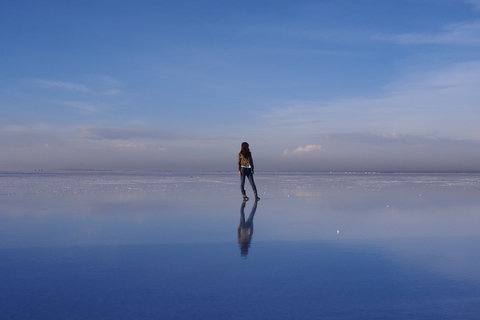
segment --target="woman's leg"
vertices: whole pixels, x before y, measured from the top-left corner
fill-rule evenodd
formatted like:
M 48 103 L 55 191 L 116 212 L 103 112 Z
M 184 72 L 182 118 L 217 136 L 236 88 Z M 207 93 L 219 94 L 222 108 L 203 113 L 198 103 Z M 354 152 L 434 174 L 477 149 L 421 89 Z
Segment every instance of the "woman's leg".
M 247 177 L 248 177 L 250 183 L 255 196 L 255 199 L 257 200 L 261 199 L 258 197 L 257 190 L 254 180 L 253 175 L 251 171 L 251 169 L 247 169 L 249 170 L 248 173 Z
M 245 180 L 246 172 L 246 168 L 241 168 L 241 174 L 240 178 L 241 182 L 241 192 L 243 196 L 244 200 L 248 200 L 247 196 L 246 198 L 245 188 L 244 190 Z
M 253 191 L 256 192 L 256 186 L 254 182 L 253 173 L 252 175 L 251 171 L 250 169 L 247 175 L 249 181 Z

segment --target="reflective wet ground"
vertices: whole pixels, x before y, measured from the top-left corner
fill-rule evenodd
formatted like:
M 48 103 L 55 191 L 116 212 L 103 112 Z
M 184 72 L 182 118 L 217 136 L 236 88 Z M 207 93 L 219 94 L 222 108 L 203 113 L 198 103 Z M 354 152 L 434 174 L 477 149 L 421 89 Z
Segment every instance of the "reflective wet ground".
M 131 173 L 100 172 L 59 173 L 37 172 L 33 173 L 0 173 L 0 313 L 4 319 L 477 319 L 480 312 L 480 175 L 458 174 L 348 174 L 256 173 L 255 178 L 261 200 L 256 204 L 247 184 L 247 193 L 252 199 L 243 203 L 236 173 Z

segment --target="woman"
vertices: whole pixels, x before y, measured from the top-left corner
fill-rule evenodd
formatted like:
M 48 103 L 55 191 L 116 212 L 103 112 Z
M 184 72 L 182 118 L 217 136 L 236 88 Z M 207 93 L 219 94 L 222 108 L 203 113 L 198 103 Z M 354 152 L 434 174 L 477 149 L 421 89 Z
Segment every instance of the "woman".
M 249 199 L 246 195 L 244 187 L 245 181 L 245 177 L 247 177 L 250 183 L 254 193 L 256 202 L 261 199 L 258 196 L 256 187 L 254 181 L 253 177 L 254 171 L 254 166 L 252 157 L 251 153 L 249 149 L 249 145 L 247 142 L 243 142 L 241 146 L 241 150 L 238 155 L 238 171 L 241 178 L 241 190 L 243 197 L 245 201 Z

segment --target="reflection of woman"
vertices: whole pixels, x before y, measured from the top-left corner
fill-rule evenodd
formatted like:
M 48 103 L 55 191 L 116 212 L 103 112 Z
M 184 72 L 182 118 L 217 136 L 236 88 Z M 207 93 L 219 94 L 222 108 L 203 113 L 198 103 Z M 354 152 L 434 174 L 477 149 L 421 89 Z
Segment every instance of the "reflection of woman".
M 240 212 L 240 221 L 238 226 L 237 235 L 237 241 L 240 247 L 241 255 L 242 257 L 246 257 L 248 255 L 248 251 L 250 247 L 251 241 L 253 234 L 253 217 L 254 217 L 257 205 L 257 201 L 255 201 L 249 216 L 247 220 L 245 220 L 244 208 L 245 208 L 246 201 L 243 201 Z
M 256 186 L 254 182 L 253 176 L 254 172 L 254 166 L 252 157 L 251 153 L 249 149 L 249 145 L 247 142 L 243 142 L 241 146 L 241 150 L 238 155 L 238 171 L 241 178 L 241 190 L 243 197 L 245 201 L 249 199 L 246 195 L 244 187 L 245 181 L 245 177 L 247 177 L 250 183 L 255 196 L 256 201 L 261 200 L 258 196 Z

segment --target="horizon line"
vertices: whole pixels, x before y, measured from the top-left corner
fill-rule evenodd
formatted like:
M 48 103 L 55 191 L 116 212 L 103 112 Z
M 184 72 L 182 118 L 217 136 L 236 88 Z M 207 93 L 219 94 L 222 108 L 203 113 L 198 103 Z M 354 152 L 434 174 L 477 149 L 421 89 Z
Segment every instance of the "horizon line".
M 367 170 L 343 170 L 339 171 L 317 170 L 294 170 L 290 171 L 284 170 L 263 170 L 254 172 L 259 173 L 291 173 L 314 174 L 480 174 L 480 170 L 433 170 L 429 171 L 423 170 L 400 170 L 396 171 L 382 170 L 377 171 Z M 189 170 L 176 170 L 162 169 L 148 170 L 126 169 L 82 169 L 78 168 L 56 169 L 43 169 L 28 169 L 6 170 L 0 170 L 0 174 L 9 173 L 29 173 L 76 172 L 135 172 L 146 172 L 157 173 L 161 172 L 168 173 L 237 173 L 237 170 L 207 170 L 203 171 Z

